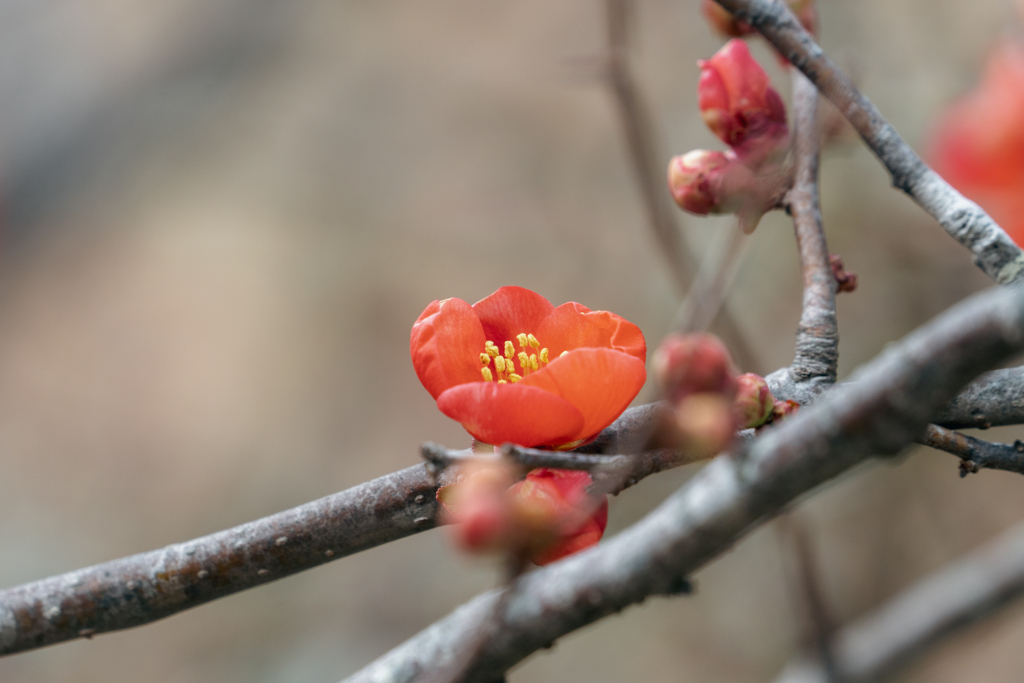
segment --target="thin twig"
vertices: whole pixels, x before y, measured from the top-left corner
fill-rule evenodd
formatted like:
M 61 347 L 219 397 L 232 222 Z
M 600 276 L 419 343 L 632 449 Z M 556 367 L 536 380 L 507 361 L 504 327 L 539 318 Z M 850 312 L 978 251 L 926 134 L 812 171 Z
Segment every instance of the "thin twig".
M 807 491 L 875 454 L 896 453 L 921 433 L 928 422 L 970 378 L 1024 348 L 1024 287 L 991 290 L 966 300 L 888 350 L 855 374 L 855 381 L 826 395 L 819 404 L 802 410 L 735 453 L 715 458 L 683 487 L 639 523 L 609 541 L 524 576 L 505 612 L 503 632 L 488 641 L 480 658 L 462 680 L 489 680 L 567 633 L 658 594 L 675 594 L 689 574 L 734 545 L 740 537 Z M 496 596 L 490 593 L 476 598 L 348 679 L 351 683 L 377 681 L 408 683 L 450 657 L 452 648 L 479 629 Z
M 960 472 L 962 477 L 970 473 L 975 473 L 982 469 L 997 469 L 1024 474 L 1024 441 L 1016 440 L 1012 445 L 986 441 L 935 425 L 929 425 L 925 434 L 920 441 L 924 445 L 956 455 L 961 459 Z
M 1024 277 L 1024 253 L 977 204 L 965 198 L 929 167 L 923 161 L 884 118 L 874 104 L 864 96 L 803 28 L 784 2 L 773 0 L 715 0 L 723 7 L 762 33 L 784 57 L 801 70 L 849 121 L 891 174 L 893 185 L 906 193 L 938 221 L 951 236 L 972 252 L 976 264 L 998 283 L 1005 284 Z
M 726 298 L 740 263 L 749 243 L 748 237 L 738 224 L 718 232 L 716 241 L 705 256 L 697 276 L 673 320 L 673 329 L 686 333 L 705 331 L 719 312 Z
M 834 636 L 832 647 L 838 673 L 844 683 L 871 683 L 886 680 L 951 636 L 1011 605 L 1024 594 L 1024 523 L 1017 526 L 969 555 L 930 574 L 870 614 L 845 627 Z M 775 683 L 830 683 L 819 661 L 802 658 L 791 661 Z
M 658 161 L 655 127 L 649 110 L 630 68 L 628 50 L 629 17 L 632 10 L 629 0 L 606 0 L 607 38 L 607 80 L 617 105 L 633 167 L 643 198 L 647 217 L 680 292 L 688 292 L 696 269 L 694 257 L 687 248 L 675 219 L 676 212 L 665 184 L 665 166 Z M 717 326 L 735 359 L 745 369 L 757 371 L 760 366 L 758 360 L 745 335 L 727 309 L 718 308 Z

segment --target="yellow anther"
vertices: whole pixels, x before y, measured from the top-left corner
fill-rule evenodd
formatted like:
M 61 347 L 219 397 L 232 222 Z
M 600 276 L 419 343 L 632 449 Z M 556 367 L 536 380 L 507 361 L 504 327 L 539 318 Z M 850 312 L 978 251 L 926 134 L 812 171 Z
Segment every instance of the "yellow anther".
M 506 380 L 500 379 L 498 380 L 498 384 L 503 384 L 507 383 Z
M 516 336 L 519 343 L 520 347 L 525 349 L 528 345 L 528 338 L 525 333 L 521 333 Z
M 485 366 L 489 365 L 490 361 L 490 356 L 486 353 L 481 353 L 479 356 L 481 362 L 483 366 Z
M 515 373 L 511 373 L 509 376 L 509 381 L 513 383 L 515 383 L 521 380 L 522 378 L 521 376 Z
M 518 359 L 521 367 L 524 373 L 530 369 L 530 364 L 528 355 L 524 352 L 520 352 L 518 355 Z
M 543 348 L 540 352 L 539 357 L 540 361 L 544 363 L 549 363 L 548 348 Z
M 567 354 L 568 353 L 567 349 L 566 351 L 564 351 L 558 356 L 561 357 Z
M 532 354 L 529 358 L 530 368 L 535 371 L 539 369 L 538 359 L 536 354 Z
M 527 335 L 527 339 L 529 344 L 532 348 L 539 348 L 540 345 L 539 342 L 534 335 L 531 333 Z
M 491 341 L 485 341 L 485 351 L 488 355 L 492 357 L 496 357 L 500 355 L 500 351 L 495 344 Z
M 504 372 L 506 367 L 505 359 L 501 356 L 495 357 L 495 367 L 499 373 Z
M 511 360 L 515 355 L 514 347 L 511 341 L 504 341 L 504 355 L 506 359 Z
M 489 367 L 485 367 L 481 369 L 482 375 L 484 380 L 489 382 L 493 380 L 493 375 Z

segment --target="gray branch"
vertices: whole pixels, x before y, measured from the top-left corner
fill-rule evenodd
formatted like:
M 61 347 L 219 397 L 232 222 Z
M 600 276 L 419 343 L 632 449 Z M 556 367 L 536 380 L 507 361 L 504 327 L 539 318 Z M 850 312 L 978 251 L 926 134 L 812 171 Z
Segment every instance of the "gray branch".
M 836 380 L 839 338 L 835 301 L 837 287 L 829 259 L 829 253 L 822 223 L 818 190 L 819 146 L 820 137 L 817 123 L 818 89 L 800 73 L 793 69 L 794 129 L 795 183 L 786 198 L 786 204 L 793 217 L 800 258 L 803 281 L 803 298 L 802 313 L 797 332 L 795 359 L 788 371 L 793 382 L 799 383 L 808 382 L 831 384 Z
M 759 31 L 794 65 L 802 71 L 850 122 L 891 174 L 893 185 L 907 194 L 938 221 L 951 236 L 972 252 L 976 264 L 993 279 L 1002 284 L 1016 281 L 1024 275 L 1024 254 L 999 226 L 975 203 L 965 198 L 922 161 L 878 110 L 823 51 L 790 11 L 785 3 L 772 0 L 716 0 L 719 4 Z
M 988 617 L 1011 604 L 1024 594 L 1024 525 L 1019 525 L 961 560 L 944 567 L 929 575 L 873 613 L 845 627 L 833 638 L 831 650 L 839 679 L 845 683 L 870 683 L 887 679 L 944 639 Z M 821 664 L 812 659 L 797 659 L 788 664 L 775 683 L 830 683 Z
M 463 681 L 492 680 L 535 651 L 551 645 L 559 637 L 652 596 L 674 594 L 688 587 L 685 577 L 735 544 L 742 536 L 801 495 L 874 454 L 894 454 L 914 440 L 960 388 L 979 373 L 1024 348 L 1024 288 L 991 290 L 962 302 L 888 350 L 855 374 L 855 379 L 733 453 L 719 456 L 646 518 L 608 542 L 522 577 L 503 614 L 503 631 L 486 641 L 475 664 L 466 671 Z M 452 660 L 479 629 L 498 597 L 490 592 L 465 605 L 348 679 L 352 683 L 407 683 Z
M 997 469 L 1024 474 L 1024 442 L 1018 440 L 1013 444 L 993 443 L 930 424 L 920 443 L 935 449 L 951 453 L 961 458 L 960 471 L 962 476 L 977 472 L 981 469 Z

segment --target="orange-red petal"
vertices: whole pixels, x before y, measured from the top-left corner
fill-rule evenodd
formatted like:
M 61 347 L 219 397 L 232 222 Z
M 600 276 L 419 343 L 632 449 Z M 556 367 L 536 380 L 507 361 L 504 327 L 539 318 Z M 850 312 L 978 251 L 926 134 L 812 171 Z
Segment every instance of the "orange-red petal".
M 435 400 L 447 389 L 463 383 L 482 381 L 479 357 L 486 341 L 482 325 L 472 307 L 460 299 L 453 298 L 431 303 L 413 325 L 410 342 L 410 351 L 414 368 L 421 382 Z
M 592 482 L 590 475 L 582 471 L 551 469 L 538 469 L 529 473 L 524 481 L 516 485 L 511 489 L 519 504 L 532 512 L 548 518 L 557 528 L 556 537 L 553 541 L 533 551 L 530 558 L 535 564 L 544 565 L 596 544 L 602 536 L 607 524 L 607 500 L 605 496 L 594 498 L 587 495 L 586 489 Z
M 437 399 L 438 408 L 446 415 L 460 422 L 473 437 L 485 443 L 498 444 L 510 442 L 529 447 L 563 443 L 573 440 L 585 423 L 583 414 L 569 401 L 541 388 L 526 385 L 525 381 L 517 383 L 501 384 L 479 381 L 459 385 L 446 390 Z
M 492 294 L 473 305 L 473 309 L 479 317 L 488 339 L 494 342 L 500 349 L 505 340 L 514 341 L 519 333 L 536 333 L 542 322 L 555 308 L 545 297 L 525 288 L 514 286 L 506 286 L 500 288 Z
M 575 533 L 568 535 L 542 551 L 535 553 L 530 559 L 535 564 L 542 566 L 595 545 L 599 542 L 603 535 L 607 522 L 608 503 L 606 498 L 600 501 L 596 510 Z
M 564 351 L 586 347 L 614 349 L 623 352 L 644 362 L 646 358 L 646 344 L 642 333 L 636 325 L 613 313 L 606 311 L 592 311 L 584 305 L 574 302 L 569 302 L 554 309 L 542 322 L 535 333 L 538 340 L 549 349 L 549 356 L 554 359 Z
M 529 386 L 538 388 L 562 398 L 577 408 L 584 419 L 579 431 L 564 442 L 588 438 L 596 434 L 613 422 L 637 395 L 645 382 L 646 376 L 644 362 L 632 355 L 608 348 L 582 348 L 569 351 L 566 355 L 554 358 L 546 367 L 525 377 L 516 387 Z M 545 445 L 563 443 L 547 441 Z

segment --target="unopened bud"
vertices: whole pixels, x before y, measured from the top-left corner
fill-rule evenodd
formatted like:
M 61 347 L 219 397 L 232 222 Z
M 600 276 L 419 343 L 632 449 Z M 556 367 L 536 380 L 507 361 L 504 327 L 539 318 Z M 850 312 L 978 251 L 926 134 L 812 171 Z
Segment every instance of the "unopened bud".
M 514 522 L 524 534 L 525 542 L 523 549 L 529 559 L 540 566 L 596 544 L 602 536 L 607 523 L 607 498 L 603 495 L 596 497 L 589 495 L 585 489 L 593 483 L 591 476 L 583 471 L 541 468 L 530 472 L 525 479 L 511 488 Z
M 698 87 L 699 106 L 705 123 L 721 139 L 733 148 L 739 157 L 748 165 L 757 166 L 788 143 L 788 131 L 785 108 L 780 96 L 771 86 L 767 74 L 753 58 L 744 41 L 733 39 L 710 59 L 698 61 L 701 72 Z
M 515 524 L 509 491 L 515 480 L 513 472 L 509 466 L 500 462 L 474 460 L 460 465 L 461 482 L 439 488 L 435 497 L 443 506 L 442 521 L 453 525 L 452 532 L 456 545 L 470 553 L 490 553 L 514 548 L 521 545 L 521 532 Z
M 772 414 L 775 401 L 764 378 L 753 373 L 746 373 L 736 378 L 737 387 L 734 405 L 739 423 L 741 428 L 752 428 L 762 426 Z
M 678 205 L 685 210 L 698 215 L 727 212 L 731 208 L 725 205 L 723 189 L 724 180 L 730 164 L 738 163 L 734 155 L 717 151 L 695 150 L 683 155 L 671 158 L 668 169 L 668 181 L 670 193 Z
M 797 402 L 790 400 L 781 401 L 776 400 L 773 406 L 771 418 L 772 423 L 778 422 L 794 414 L 799 410 L 800 406 Z
M 835 254 L 830 254 L 829 257 L 830 266 L 834 277 L 837 283 L 837 293 L 845 292 L 851 293 L 856 290 L 858 283 L 858 278 L 856 274 L 845 270 L 844 262 L 840 256 Z
M 737 427 L 735 415 L 731 401 L 723 395 L 716 393 L 697 393 L 684 398 L 676 404 L 675 415 L 675 426 L 678 432 L 681 447 L 693 458 L 706 458 L 714 456 L 729 447 L 735 437 Z
M 674 334 L 664 339 L 655 354 L 654 359 L 655 372 L 668 399 L 674 403 L 691 394 L 703 392 L 712 392 L 731 396 L 735 388 L 734 370 L 728 350 L 718 338 L 708 333 Z

